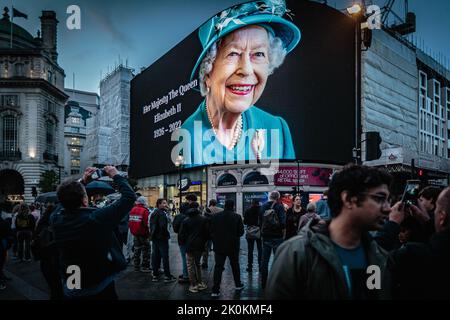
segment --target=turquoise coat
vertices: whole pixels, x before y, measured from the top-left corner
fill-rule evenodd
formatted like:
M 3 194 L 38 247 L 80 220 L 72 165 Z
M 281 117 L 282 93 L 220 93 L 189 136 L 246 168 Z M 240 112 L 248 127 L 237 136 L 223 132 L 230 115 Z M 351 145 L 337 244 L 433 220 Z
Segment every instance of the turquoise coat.
M 182 151 L 184 158 L 185 167 L 212 164 L 220 164 L 228 162 L 251 160 L 256 160 L 256 154 L 252 145 L 253 140 L 257 129 L 265 129 L 264 135 L 264 146 L 260 159 L 287 159 L 292 160 L 296 159 L 292 139 L 289 128 L 286 122 L 283 118 L 272 115 L 253 105 L 242 114 L 243 126 L 243 130 L 238 143 L 232 150 L 228 150 L 216 139 L 209 120 L 207 114 L 205 101 L 203 101 L 198 108 L 184 123 L 172 139 L 179 142 L 177 146 L 176 152 Z

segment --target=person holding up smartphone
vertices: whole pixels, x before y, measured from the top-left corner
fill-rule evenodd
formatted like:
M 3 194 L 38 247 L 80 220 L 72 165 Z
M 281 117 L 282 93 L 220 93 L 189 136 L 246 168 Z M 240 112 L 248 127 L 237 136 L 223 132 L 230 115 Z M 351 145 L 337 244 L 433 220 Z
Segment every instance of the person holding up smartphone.
M 114 231 L 133 206 L 136 199 L 135 193 L 124 177 L 118 174 L 118 170 L 112 166 L 107 166 L 102 169 L 111 178 L 118 187 L 121 198 L 109 205 L 102 208 L 88 208 L 88 198 L 83 184 L 79 181 L 65 181 L 58 187 L 57 195 L 63 209 L 51 222 L 60 263 L 60 274 L 64 276 L 63 281 L 64 296 L 68 299 L 118 299 L 115 289 L 114 279 L 119 272 L 126 268 L 126 262 L 115 236 Z M 68 266 L 78 266 L 80 273 L 80 286 L 73 287 L 68 285 L 68 277 L 72 275 L 68 270 Z M 90 167 L 83 174 L 82 182 L 86 185 L 92 178 L 92 174 L 98 169 Z

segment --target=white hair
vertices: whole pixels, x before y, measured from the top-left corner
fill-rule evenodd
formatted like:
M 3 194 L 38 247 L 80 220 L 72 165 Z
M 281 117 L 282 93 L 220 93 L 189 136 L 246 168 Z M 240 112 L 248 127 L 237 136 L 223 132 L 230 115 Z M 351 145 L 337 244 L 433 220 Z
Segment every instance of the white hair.
M 212 44 L 210 48 L 203 59 L 200 65 L 199 69 L 200 91 L 202 96 L 207 96 L 206 76 L 212 71 L 214 62 L 216 58 L 218 50 L 221 44 L 223 37 L 213 44 Z M 282 40 L 268 32 L 269 40 L 269 75 L 271 75 L 277 67 L 278 68 L 283 63 L 287 53 L 286 49 L 284 48 Z
M 307 208 L 307 212 L 315 212 L 316 210 L 316 203 L 314 202 L 310 202 L 309 204 L 308 202 Z
M 277 191 L 272 191 L 271 193 L 270 191 L 269 198 L 269 199 L 275 201 L 279 199 L 280 197 L 280 193 Z

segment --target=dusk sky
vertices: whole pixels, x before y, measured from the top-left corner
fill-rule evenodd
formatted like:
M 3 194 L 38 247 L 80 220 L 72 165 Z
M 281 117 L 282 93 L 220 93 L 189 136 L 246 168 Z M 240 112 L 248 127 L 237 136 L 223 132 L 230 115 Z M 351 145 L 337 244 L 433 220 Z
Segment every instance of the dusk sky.
M 22 12 L 28 14 L 28 19 L 15 18 L 14 22 L 25 28 L 34 36 L 40 27 L 39 17 L 42 10 L 55 10 L 59 21 L 58 30 L 58 61 L 66 73 L 66 87 L 72 88 L 73 72 L 76 78 L 75 89 L 98 92 L 100 79 L 119 62 L 119 55 L 123 64 L 128 58 L 128 65 L 136 69 L 137 74 L 141 67 L 147 67 L 182 40 L 214 14 L 234 4 L 245 1 L 233 0 L 153 0 L 149 1 L 135 0 L 124 1 L 120 0 L 77 0 L 73 1 L 63 0 L 0 0 L 1 8 L 12 5 Z M 450 0 L 409 0 L 409 9 L 417 14 L 417 31 L 414 36 L 420 38 L 419 42 L 425 44 L 428 49 L 446 56 L 448 64 L 450 60 Z M 66 26 L 67 6 L 77 4 L 81 10 L 81 30 L 69 30 Z M 352 0 L 330 0 L 328 4 L 339 9 L 343 9 L 352 4 Z M 395 12 L 403 18 L 404 12 L 404 0 L 396 0 Z M 387 1 L 377 0 L 373 3 L 383 6 Z

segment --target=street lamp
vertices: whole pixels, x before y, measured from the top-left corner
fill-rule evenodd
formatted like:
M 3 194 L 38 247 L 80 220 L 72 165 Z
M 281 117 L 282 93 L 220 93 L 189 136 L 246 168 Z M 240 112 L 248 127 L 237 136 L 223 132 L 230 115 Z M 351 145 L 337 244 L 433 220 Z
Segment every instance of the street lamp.
M 347 12 L 352 15 L 355 14 L 356 14 L 360 13 L 362 9 L 360 5 L 358 4 L 353 4 L 351 7 L 347 8 Z
M 361 24 L 363 20 L 363 9 L 360 4 L 355 4 L 347 9 L 347 11 L 355 20 L 355 146 L 353 150 L 353 154 L 354 160 L 356 164 L 360 164 L 361 141 L 361 123 L 360 119 L 361 105 L 361 40 L 362 42 L 361 33 Z
M 175 165 L 179 170 L 179 208 L 181 211 L 182 195 L 182 169 L 184 161 L 184 157 L 182 155 L 178 155 L 176 162 L 175 160 Z

